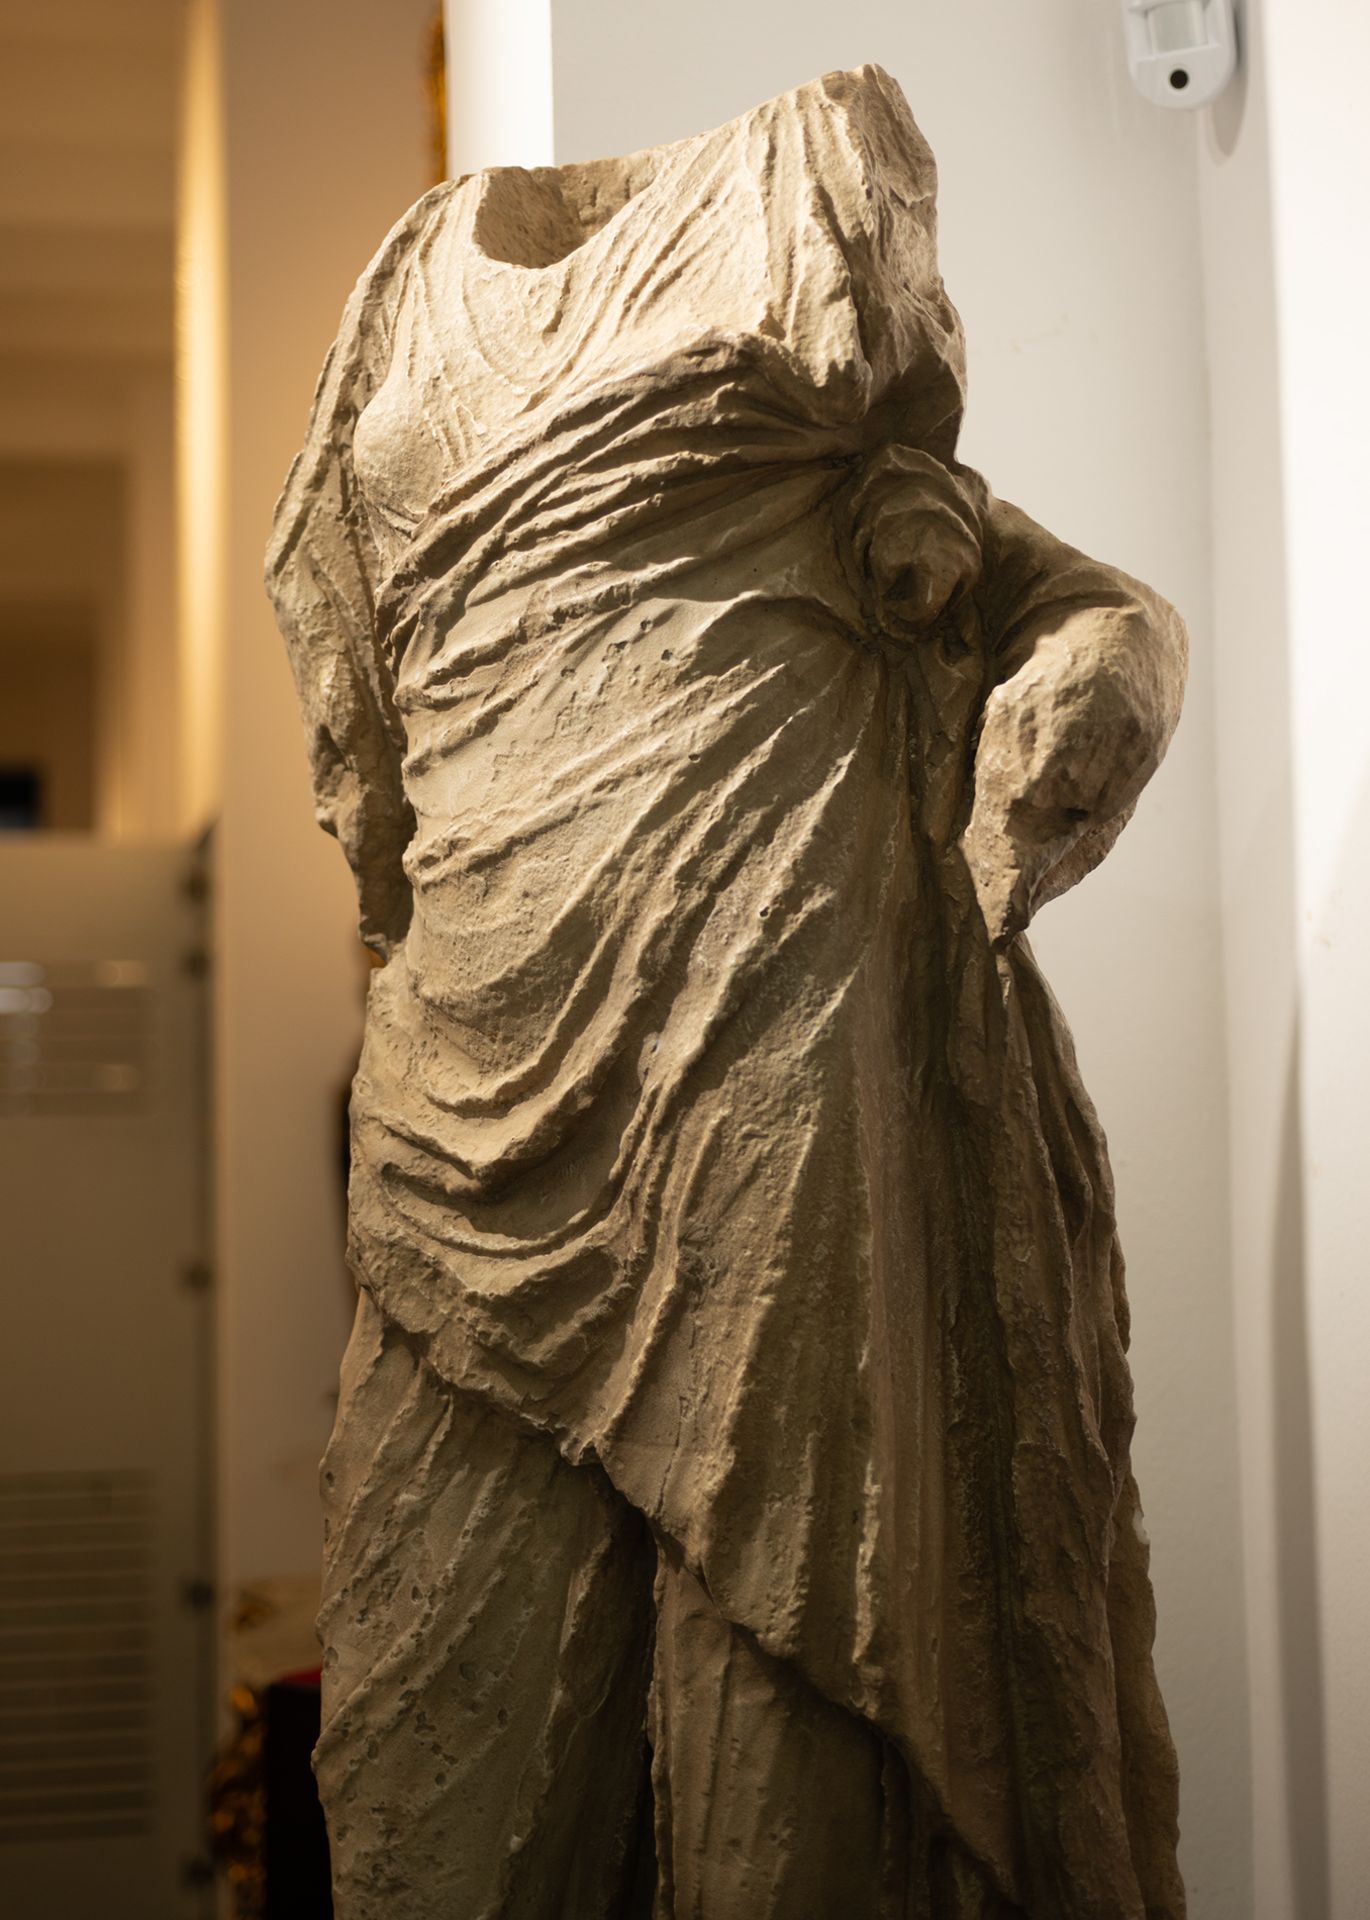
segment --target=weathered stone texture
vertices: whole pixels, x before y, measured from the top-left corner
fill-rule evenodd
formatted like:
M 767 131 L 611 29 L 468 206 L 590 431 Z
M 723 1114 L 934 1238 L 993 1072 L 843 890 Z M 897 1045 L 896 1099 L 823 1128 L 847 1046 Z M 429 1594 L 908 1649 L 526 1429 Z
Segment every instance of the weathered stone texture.
M 933 161 L 896 86 L 875 68 L 826 76 L 701 137 L 618 161 L 472 176 L 430 193 L 396 227 L 355 291 L 280 507 L 269 572 L 308 722 L 320 814 L 356 869 L 365 935 L 381 952 L 354 1101 L 353 1260 L 365 1297 L 329 1465 L 328 1723 L 320 1756 L 345 1916 L 686 1914 L 694 1917 L 1031 1914 L 1035 1920 L 1175 1920 L 1175 1763 L 1153 1677 L 1147 1555 L 1130 1471 L 1126 1312 L 1105 1147 L 1062 1021 L 1022 935 L 1033 911 L 1104 857 L 1168 743 L 1184 683 L 1184 629 L 1148 589 L 1058 543 L 957 462 L 963 339 L 936 270 Z

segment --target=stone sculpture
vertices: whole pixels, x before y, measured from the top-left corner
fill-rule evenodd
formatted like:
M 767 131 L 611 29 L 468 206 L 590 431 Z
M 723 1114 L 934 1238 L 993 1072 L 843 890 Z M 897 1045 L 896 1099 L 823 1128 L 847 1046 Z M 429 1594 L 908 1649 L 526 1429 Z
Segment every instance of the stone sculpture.
M 353 1105 L 352 1258 L 362 1297 L 326 1461 L 325 1721 L 316 1764 L 332 1835 L 340 1920 L 651 1914 L 723 1920 L 1033 1915 L 1033 1920 L 1178 1917 L 1175 1761 L 1151 1667 L 1152 1605 L 1130 1453 L 1125 1303 L 1105 1147 L 1061 1018 L 1021 935 L 1034 909 L 1103 858 L 1164 751 L 1180 706 L 1186 643 L 1178 617 L 1147 589 L 1057 542 L 957 462 L 963 337 L 936 270 L 933 161 L 895 84 L 874 67 L 818 79 L 698 139 L 593 165 L 485 171 L 431 192 L 393 230 L 352 296 L 279 510 L 268 575 L 303 699 L 320 816 L 356 870 L 365 938 L 381 952 Z

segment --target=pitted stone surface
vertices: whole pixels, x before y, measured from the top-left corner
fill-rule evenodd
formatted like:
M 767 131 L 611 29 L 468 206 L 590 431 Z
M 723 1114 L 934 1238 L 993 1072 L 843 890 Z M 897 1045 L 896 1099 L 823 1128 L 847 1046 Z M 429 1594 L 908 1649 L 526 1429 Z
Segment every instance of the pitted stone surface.
M 577 167 L 491 170 L 436 189 L 399 223 L 356 288 L 279 508 L 268 573 L 306 714 L 319 812 L 356 870 L 364 934 L 380 952 L 353 1112 L 352 1256 L 366 1302 L 331 1471 L 329 1724 L 320 1754 L 345 1918 L 463 1913 L 826 1916 L 796 1886 L 826 1884 L 824 1804 L 872 1841 L 867 1882 L 841 1869 L 850 1914 L 1175 1920 L 1175 1763 L 1151 1667 L 1152 1607 L 1133 1479 L 1125 1301 L 1105 1146 L 1063 1023 L 1023 936 L 1034 910 L 1104 858 L 1170 740 L 1184 685 L 1184 628 L 1149 589 L 1055 541 L 955 458 L 965 383 L 961 331 L 936 269 L 933 161 L 895 84 L 873 67 L 823 78 L 675 147 Z M 646 1729 L 650 1691 L 654 1774 L 568 1758 L 571 1727 Z M 404 1746 L 422 1718 L 433 1774 Z

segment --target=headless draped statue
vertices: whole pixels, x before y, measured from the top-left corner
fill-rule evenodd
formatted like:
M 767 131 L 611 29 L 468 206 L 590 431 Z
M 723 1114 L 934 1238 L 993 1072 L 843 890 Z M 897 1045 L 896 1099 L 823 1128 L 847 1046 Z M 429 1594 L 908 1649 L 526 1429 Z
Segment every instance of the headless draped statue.
M 1104 857 L 1163 753 L 1180 709 L 1186 642 L 1177 616 L 1147 588 L 1055 541 L 955 458 L 964 394 L 963 336 L 936 269 L 933 161 L 894 82 L 869 68 L 823 77 L 696 139 L 592 165 L 490 170 L 438 187 L 399 222 L 356 287 L 279 507 L 268 573 L 306 714 L 319 814 L 354 866 L 375 972 L 352 1110 L 351 1258 L 362 1294 L 327 1459 L 324 1724 L 315 1762 L 332 1838 L 338 1920 L 988 1920 L 1177 1920 L 1176 1766 L 1152 1667 L 1153 1609 L 1130 1451 L 1127 1315 L 1106 1151 L 1064 1024 L 1022 935 L 1033 911 Z

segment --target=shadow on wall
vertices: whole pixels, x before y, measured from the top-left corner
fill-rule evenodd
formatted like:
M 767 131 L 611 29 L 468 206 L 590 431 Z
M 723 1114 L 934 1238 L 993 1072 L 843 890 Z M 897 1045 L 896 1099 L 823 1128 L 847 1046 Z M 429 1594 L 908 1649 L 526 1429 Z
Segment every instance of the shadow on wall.
M 1315 1497 L 1320 1493 L 1324 1512 L 1342 1510 L 1330 1501 L 1326 1474 L 1340 1463 L 1324 1458 L 1321 1486 L 1314 1423 L 1315 1365 L 1307 1281 L 1310 1239 L 1305 1212 L 1304 1168 L 1316 1165 L 1324 1207 L 1337 1195 L 1340 1231 L 1353 1246 L 1363 1239 L 1367 1202 L 1360 1194 L 1363 1146 L 1356 1127 L 1330 1138 L 1325 1119 L 1334 1098 L 1342 1112 L 1358 1113 L 1362 1095 L 1358 1052 L 1365 1029 L 1363 963 L 1370 909 L 1370 778 L 1368 771 L 1344 820 L 1343 840 L 1332 878 L 1304 930 L 1312 945 L 1304 963 L 1318 1028 L 1305 1039 L 1296 1023 L 1290 1046 L 1274 1228 L 1275 1284 L 1272 1295 L 1272 1385 L 1281 1706 L 1294 1909 L 1300 1920 L 1325 1920 L 1334 1902 L 1330 1799 L 1340 1698 L 1329 1703 L 1323 1637 L 1324 1567 L 1334 1570 L 1329 1592 L 1335 1618 L 1339 1594 L 1335 1568 L 1345 1564 L 1343 1541 L 1321 1539 Z M 1322 1136 L 1309 1143 L 1304 1137 L 1301 1090 L 1311 1083 L 1316 1088 Z M 1359 1435 L 1353 1428 L 1334 1442 L 1345 1463 L 1354 1458 Z M 1345 1878 L 1346 1858 L 1338 1851 L 1335 1872 Z M 1346 1675 L 1335 1665 L 1332 1679 L 1342 1688 Z
M 1279 1626 L 1281 1721 L 1284 1741 L 1293 1911 L 1304 1920 L 1323 1920 L 1330 1912 L 1330 1865 L 1324 1681 L 1308 1315 L 1306 1233 L 1303 1183 L 1304 1147 L 1301 1114 L 1301 1033 L 1296 1015 L 1291 1036 L 1275 1201 L 1271 1306 L 1276 1598 Z
M 1250 40 L 1246 0 L 1234 0 L 1239 54 L 1236 72 L 1227 88 L 1213 104 L 1208 117 L 1208 132 L 1219 154 L 1226 159 L 1235 153 L 1245 118 L 1249 86 L 1250 61 L 1245 55 Z

